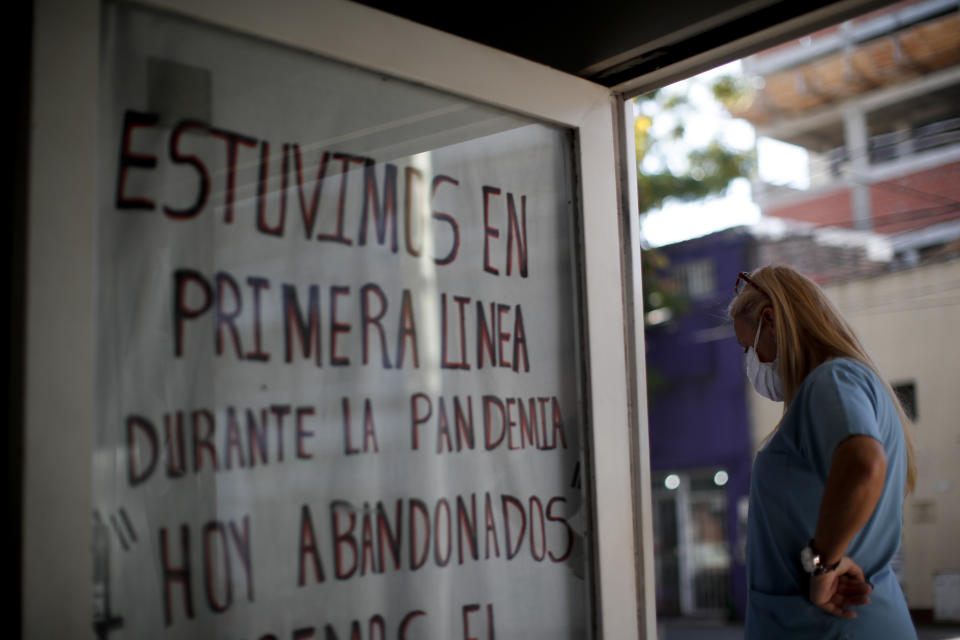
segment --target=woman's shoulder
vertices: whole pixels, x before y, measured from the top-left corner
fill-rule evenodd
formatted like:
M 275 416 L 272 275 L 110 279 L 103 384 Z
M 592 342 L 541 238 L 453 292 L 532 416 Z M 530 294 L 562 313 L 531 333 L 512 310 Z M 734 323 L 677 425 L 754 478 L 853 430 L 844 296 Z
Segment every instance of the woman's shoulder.
M 885 403 L 887 395 L 884 389 L 883 381 L 869 365 L 854 358 L 843 357 L 830 359 L 816 367 L 803 382 L 801 392 L 807 402 L 819 407 L 827 406 L 846 407 L 860 406 L 865 410 L 869 409 L 876 413 L 879 406 Z
M 831 381 L 835 383 L 844 383 L 865 384 L 872 387 L 879 383 L 877 375 L 868 365 L 856 359 L 848 357 L 836 357 L 823 362 L 812 370 L 804 382 L 809 382 L 811 386 Z
M 856 359 L 847 357 L 837 357 L 828 360 L 814 368 L 802 383 L 800 393 L 815 401 L 833 400 L 842 403 L 847 403 L 859 396 L 874 405 L 882 395 L 879 391 L 883 389 L 883 383 L 870 366 Z

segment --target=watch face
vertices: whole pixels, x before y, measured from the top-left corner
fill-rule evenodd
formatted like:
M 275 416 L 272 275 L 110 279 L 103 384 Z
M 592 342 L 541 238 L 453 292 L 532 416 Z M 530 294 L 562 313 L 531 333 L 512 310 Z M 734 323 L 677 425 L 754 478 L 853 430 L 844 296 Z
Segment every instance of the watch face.
M 808 545 L 801 550 L 801 563 L 804 570 L 809 573 L 814 573 L 819 564 L 819 555 L 815 554 Z

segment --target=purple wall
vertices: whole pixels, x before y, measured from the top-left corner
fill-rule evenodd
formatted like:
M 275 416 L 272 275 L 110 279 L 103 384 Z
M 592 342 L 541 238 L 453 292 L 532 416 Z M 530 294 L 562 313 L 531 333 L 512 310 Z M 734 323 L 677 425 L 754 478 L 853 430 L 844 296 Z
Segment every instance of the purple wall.
M 744 532 L 738 530 L 737 505 L 739 498 L 748 495 L 751 453 L 746 395 L 748 382 L 743 372 L 742 351 L 734 337 L 732 327 L 726 316 L 726 307 L 734 295 L 733 289 L 737 274 L 751 263 L 752 239 L 745 232 L 734 229 L 659 249 L 669 260 L 668 274 L 693 261 L 708 260 L 712 267 L 714 285 L 711 291 L 689 299 L 689 308 L 669 322 L 646 330 L 647 367 L 661 376 L 662 384 L 649 397 L 649 420 L 651 463 L 654 472 L 681 471 L 723 467 L 728 473 L 727 494 L 727 529 L 732 565 L 733 614 L 742 619 L 745 609 L 745 569 L 737 550 Z

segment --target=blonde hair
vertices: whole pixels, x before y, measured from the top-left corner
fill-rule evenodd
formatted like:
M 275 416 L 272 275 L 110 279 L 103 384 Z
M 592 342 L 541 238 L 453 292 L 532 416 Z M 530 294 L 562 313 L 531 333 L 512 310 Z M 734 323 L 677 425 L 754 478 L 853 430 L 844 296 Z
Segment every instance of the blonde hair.
M 759 268 L 749 276 L 756 286 L 745 284 L 730 304 L 728 311 L 731 318 L 742 318 L 757 324 L 761 312 L 770 305 L 774 312 L 774 328 L 779 359 L 780 372 L 783 384 L 784 408 L 789 407 L 806 376 L 820 364 L 831 358 L 844 357 L 855 359 L 871 369 L 883 383 L 897 410 L 903 431 L 907 454 L 907 492 L 912 492 L 916 481 L 915 453 L 908 427 L 910 422 L 896 394 L 866 352 L 853 330 L 820 288 L 811 280 L 788 266 L 773 265 Z

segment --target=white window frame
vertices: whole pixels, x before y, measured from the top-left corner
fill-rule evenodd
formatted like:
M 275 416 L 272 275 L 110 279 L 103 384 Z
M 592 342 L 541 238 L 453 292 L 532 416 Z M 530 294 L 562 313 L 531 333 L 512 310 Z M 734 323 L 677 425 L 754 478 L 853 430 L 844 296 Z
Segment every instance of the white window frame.
M 143 4 L 291 46 L 577 130 L 580 202 L 585 335 L 593 515 L 592 566 L 595 638 L 655 638 L 652 545 L 644 376 L 640 304 L 630 292 L 639 282 L 639 256 L 630 173 L 632 136 L 624 135 L 629 118 L 621 97 L 598 84 L 345 0 L 278 0 L 152 0 Z M 98 0 L 35 0 L 29 155 L 25 394 L 24 398 L 23 638 L 92 636 L 91 472 L 95 409 L 97 137 L 101 5 Z

